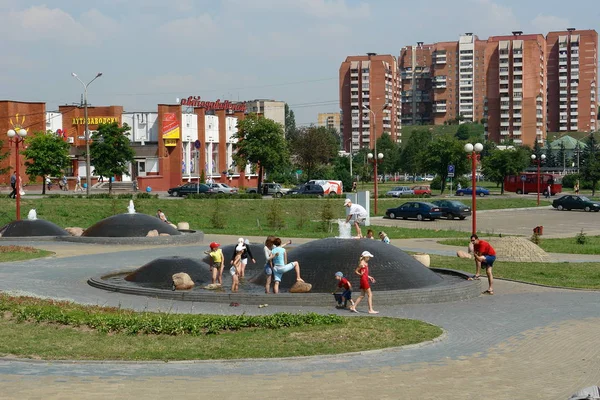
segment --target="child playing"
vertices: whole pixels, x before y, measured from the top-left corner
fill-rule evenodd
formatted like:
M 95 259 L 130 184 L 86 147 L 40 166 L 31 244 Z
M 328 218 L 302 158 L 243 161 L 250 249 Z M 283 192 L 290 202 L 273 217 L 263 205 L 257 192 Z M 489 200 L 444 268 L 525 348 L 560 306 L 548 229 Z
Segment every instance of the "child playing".
M 355 303 L 351 298 L 352 290 L 352 286 L 348 279 L 344 277 L 342 272 L 336 272 L 335 277 L 339 282 L 338 285 L 338 289 L 343 287 L 343 290 L 340 301 L 338 302 L 338 306 L 341 307 L 346 308 L 349 300 L 352 309 L 355 307 Z M 341 303 L 342 298 L 344 301 L 342 305 L 342 301 Z
M 270 294 L 270 287 L 272 279 L 273 271 L 273 263 L 272 261 L 275 256 L 272 251 L 276 237 L 271 235 L 272 236 L 268 236 L 265 242 L 264 251 L 266 262 L 264 269 L 264 272 L 266 276 L 265 293 Z M 281 245 L 282 248 L 289 244 L 293 243 L 290 239 L 287 243 Z
M 368 263 L 370 258 L 374 257 L 371 253 L 367 251 L 363 251 L 360 258 L 359 266 L 356 268 L 355 273 L 360 276 L 360 283 L 361 295 L 357 299 L 354 305 L 350 307 L 350 310 L 354 312 L 359 312 L 355 309 L 365 296 L 367 296 L 368 306 L 368 312 L 371 314 L 378 314 L 378 311 L 373 310 L 372 301 L 372 292 L 370 287 L 370 283 L 375 283 L 375 279 L 371 276 L 369 276 L 369 270 Z
M 368 229 L 367 231 L 366 238 L 369 239 L 374 239 L 374 231 L 372 229 Z
M 213 242 L 209 244 L 210 250 L 209 254 L 211 261 L 210 269 L 212 273 L 212 284 L 218 283 L 218 284 L 222 285 L 223 263 L 223 253 L 220 247 L 220 243 Z
M 379 237 L 381 241 L 387 244 L 390 244 L 390 240 L 387 234 L 383 231 L 382 231 L 380 232 L 379 233 Z
M 233 261 L 233 265 L 230 269 L 230 273 L 232 276 L 232 289 L 231 287 L 232 292 L 237 292 L 239 288 L 239 276 L 241 272 L 241 261 L 242 255 L 246 248 L 243 244 L 238 244 L 235 249 L 235 255 Z

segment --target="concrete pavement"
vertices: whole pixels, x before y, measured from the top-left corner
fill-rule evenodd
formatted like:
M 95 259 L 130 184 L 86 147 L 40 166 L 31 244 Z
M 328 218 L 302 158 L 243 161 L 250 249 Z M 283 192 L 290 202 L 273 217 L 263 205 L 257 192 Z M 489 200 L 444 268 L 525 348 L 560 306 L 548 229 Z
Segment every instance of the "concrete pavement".
M 420 319 L 442 327 L 446 333 L 440 341 L 420 346 L 334 356 L 288 359 L 152 363 L 23 361 L 6 358 L 0 360 L 0 399 L 89 399 L 186 398 L 209 397 L 213 399 L 248 398 L 252 399 L 295 398 L 369 397 L 379 399 L 518 399 L 564 399 L 580 388 L 600 383 L 600 336 L 596 333 L 600 322 L 599 292 L 562 290 L 500 281 L 495 283 L 496 294 L 462 302 L 378 308 L 382 316 Z M 279 311 L 313 311 L 325 313 L 341 313 L 333 308 L 270 307 L 265 309 L 244 305 L 234 308 L 213 304 L 191 304 L 110 293 L 89 287 L 85 282 L 87 277 L 111 271 L 136 267 L 156 257 L 169 255 L 198 256 L 201 250 L 198 246 L 156 247 L 92 246 L 67 243 L 41 242 L 30 244 L 57 252 L 57 257 L 20 262 L 0 264 L 0 291 L 66 299 L 83 303 L 114 305 L 135 309 L 168 310 L 179 312 L 238 314 L 261 314 Z M 392 241 L 406 250 L 454 253 L 454 248 L 435 244 L 429 238 Z M 206 241 L 235 242 L 237 237 L 206 235 Z M 308 240 L 294 239 L 295 244 Z M 377 306 L 376 287 L 373 298 Z

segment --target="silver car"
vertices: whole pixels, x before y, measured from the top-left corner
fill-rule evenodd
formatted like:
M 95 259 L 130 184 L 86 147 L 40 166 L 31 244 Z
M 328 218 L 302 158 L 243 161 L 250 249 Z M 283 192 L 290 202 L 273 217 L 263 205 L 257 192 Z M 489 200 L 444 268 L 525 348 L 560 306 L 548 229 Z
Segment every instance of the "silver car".
M 405 195 L 414 195 L 414 192 L 410 187 L 406 186 L 398 186 L 387 192 L 386 195 L 394 197 L 399 197 Z
M 239 193 L 238 192 L 238 188 L 228 186 L 227 184 L 221 183 L 214 183 L 208 184 L 207 182 L 207 185 L 211 188 L 213 193 L 235 194 Z

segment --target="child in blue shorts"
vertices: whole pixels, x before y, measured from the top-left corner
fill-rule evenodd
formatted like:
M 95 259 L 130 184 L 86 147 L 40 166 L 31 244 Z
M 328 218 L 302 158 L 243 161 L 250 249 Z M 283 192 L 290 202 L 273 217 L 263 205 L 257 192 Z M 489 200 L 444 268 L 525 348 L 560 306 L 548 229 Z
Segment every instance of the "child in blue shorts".
M 352 286 L 348 279 L 344 277 L 343 272 L 336 272 L 335 277 L 338 281 L 338 286 L 336 290 L 341 288 L 342 292 L 341 297 L 338 302 L 338 306 L 346 309 L 348 301 L 350 302 L 352 307 L 354 307 L 354 302 L 351 297 L 352 291 Z M 343 299 L 343 304 L 341 303 Z M 334 293 L 335 295 L 335 290 Z

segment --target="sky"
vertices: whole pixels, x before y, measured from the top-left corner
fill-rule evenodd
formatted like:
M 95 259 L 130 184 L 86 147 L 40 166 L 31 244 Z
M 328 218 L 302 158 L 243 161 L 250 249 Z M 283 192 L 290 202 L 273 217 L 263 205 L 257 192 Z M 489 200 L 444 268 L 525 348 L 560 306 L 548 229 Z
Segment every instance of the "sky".
M 344 0 L 100 0 L 91 1 L 71 0 L 0 0 L 0 99 L 47 102 L 47 111 L 57 110 L 58 105 L 80 103 L 84 86 L 70 75 L 74 71 L 86 84 L 100 72 L 104 74 L 88 87 L 88 102 L 92 105 L 122 105 L 126 111 L 156 111 L 156 104 L 174 104 L 177 98 L 200 95 L 203 100 L 248 100 L 264 98 L 286 101 L 295 112 L 297 125 L 316 123 L 318 112 L 339 112 L 338 70 L 346 56 L 373 52 L 398 56 L 401 48 L 419 41 L 427 43 L 456 40 L 464 32 L 473 32 L 481 39 L 518 30 L 528 33 L 546 33 L 571 27 L 579 29 L 598 29 L 600 10 L 596 0 L 579 0 L 572 2 L 561 0 L 429 0 L 425 1 L 383 0 L 368 1 Z

